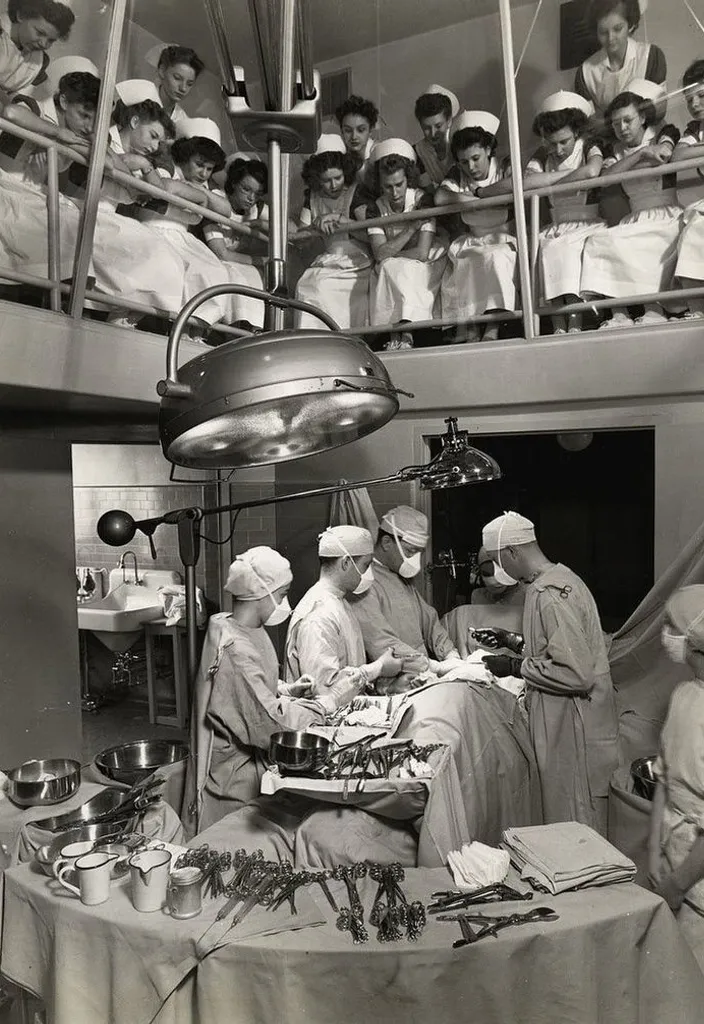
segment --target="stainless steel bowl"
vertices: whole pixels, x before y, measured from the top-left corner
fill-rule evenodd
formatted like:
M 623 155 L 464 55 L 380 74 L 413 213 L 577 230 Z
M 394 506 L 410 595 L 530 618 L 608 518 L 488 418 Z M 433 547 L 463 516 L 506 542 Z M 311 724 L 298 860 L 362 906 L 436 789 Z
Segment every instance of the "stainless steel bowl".
M 326 738 L 302 731 L 278 732 L 270 738 L 269 755 L 270 761 L 278 766 L 280 770 L 289 773 L 303 773 L 315 771 L 321 767 L 327 756 L 330 744 Z
M 169 740 L 140 740 L 106 749 L 95 757 L 95 764 L 102 773 L 112 780 L 132 785 L 142 781 L 158 769 L 185 760 L 188 756 L 188 746 L 182 742 Z
M 657 757 L 654 755 L 649 757 L 644 757 L 634 760 L 631 765 L 631 774 L 633 781 L 635 793 L 645 799 L 652 800 L 654 796 L 657 782 L 653 772 L 653 767 Z
M 22 807 L 30 807 L 56 804 L 66 800 L 75 794 L 80 785 L 81 777 L 80 763 L 74 760 L 62 758 L 29 761 L 7 772 L 8 781 L 6 789 L 6 794 L 12 802 Z

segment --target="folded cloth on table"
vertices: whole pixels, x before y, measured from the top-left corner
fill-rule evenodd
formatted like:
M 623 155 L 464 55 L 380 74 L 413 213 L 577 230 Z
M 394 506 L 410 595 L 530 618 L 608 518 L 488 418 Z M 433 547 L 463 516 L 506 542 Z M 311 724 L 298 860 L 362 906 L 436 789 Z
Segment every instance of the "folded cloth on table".
M 492 847 L 476 841 L 463 845 L 460 851 L 451 851 L 448 855 L 448 863 L 457 888 L 471 891 L 503 882 L 509 871 L 510 859 L 507 851 Z
M 474 651 L 465 660 L 458 659 L 457 664 L 441 677 L 443 682 L 462 680 L 486 684 L 490 684 L 493 677 L 483 661 L 483 655 L 486 651 Z
M 184 585 L 171 585 L 158 588 L 158 592 L 166 620 L 166 626 L 173 626 L 186 620 L 186 599 L 185 595 L 186 589 Z M 205 624 L 207 616 L 202 589 L 196 587 L 196 614 L 197 624 L 200 628 Z
M 505 829 L 502 844 L 509 851 L 511 860 L 521 872 L 521 877 L 547 892 L 557 894 L 565 891 L 632 880 L 636 873 L 635 864 L 589 826 L 576 822 L 561 822 L 547 825 Z

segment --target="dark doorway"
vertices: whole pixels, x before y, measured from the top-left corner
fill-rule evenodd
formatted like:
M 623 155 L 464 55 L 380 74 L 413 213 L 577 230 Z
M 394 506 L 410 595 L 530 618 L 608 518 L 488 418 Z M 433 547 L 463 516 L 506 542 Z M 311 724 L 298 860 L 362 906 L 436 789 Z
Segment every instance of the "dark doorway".
M 516 510 L 534 521 L 539 543 L 549 558 L 566 564 L 583 578 L 595 596 L 605 631 L 619 628 L 653 585 L 654 557 L 654 429 L 593 432 L 591 442 L 580 451 L 566 450 L 559 441 L 569 445 L 590 440 L 587 436 L 546 434 L 477 436 L 471 442 L 494 457 L 504 471 L 501 481 L 434 492 L 432 496 L 434 602 L 440 613 L 470 598 L 472 583 L 467 567 L 456 569 L 456 580 L 443 565 L 451 548 L 457 562 L 469 564 L 480 546 L 482 525 L 505 510 Z M 440 438 L 432 438 L 431 449 L 433 456 L 440 448 Z

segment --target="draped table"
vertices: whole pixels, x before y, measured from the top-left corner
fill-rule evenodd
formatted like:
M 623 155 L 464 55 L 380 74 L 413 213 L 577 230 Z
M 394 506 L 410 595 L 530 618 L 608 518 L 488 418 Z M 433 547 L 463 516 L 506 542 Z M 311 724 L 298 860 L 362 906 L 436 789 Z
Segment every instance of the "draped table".
M 490 914 L 550 905 L 560 916 L 559 921 L 521 925 L 465 948 L 452 949 L 459 927 L 432 919 L 418 942 L 379 943 L 371 926 L 369 943 L 357 946 L 335 926 L 335 915 L 316 886 L 309 890 L 308 905 L 298 907 L 305 920 L 325 923 L 271 935 L 245 933 L 269 911 L 257 910 L 200 960 L 196 944 L 223 901 L 208 901 L 200 918 L 176 922 L 164 914 L 138 914 L 131 905 L 125 883 L 116 883 L 111 901 L 98 907 L 85 907 L 28 864 L 7 871 L 1 973 L 45 1001 L 50 1024 L 267 1024 L 274 1021 L 296 1024 L 357 1024 L 382 1020 L 387 1024 L 455 1024 L 463 1018 L 493 1024 L 519 1021 L 523 1024 L 660 1024 L 664 1021 L 700 1024 L 704 1002 L 704 980 L 667 906 L 657 896 L 630 883 L 488 908 Z M 451 878 L 445 869 L 407 869 L 404 888 L 409 898 L 428 900 L 431 891 L 447 888 Z M 368 916 L 376 885 L 366 879 L 359 887 Z M 339 905 L 346 905 L 344 884 L 330 883 Z

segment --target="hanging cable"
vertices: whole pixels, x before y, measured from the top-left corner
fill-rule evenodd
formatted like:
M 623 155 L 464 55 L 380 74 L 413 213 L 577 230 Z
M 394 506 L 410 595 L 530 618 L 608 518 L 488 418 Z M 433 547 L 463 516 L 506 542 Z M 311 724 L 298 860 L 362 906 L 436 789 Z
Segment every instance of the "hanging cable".
M 214 538 L 208 537 L 205 533 L 201 532 L 200 535 L 201 539 L 215 546 L 223 546 L 231 541 L 235 530 L 236 525 L 241 509 L 237 509 L 232 518 L 230 531 L 227 537 L 222 540 L 218 540 Z
M 683 0 L 684 5 L 692 17 L 700 31 L 704 34 L 704 25 L 693 9 L 691 5 L 687 0 Z
M 539 0 L 532 20 L 526 38 L 524 45 L 518 59 L 514 72 L 514 79 L 516 79 L 520 70 L 523 61 L 529 45 L 543 4 L 543 0 Z

